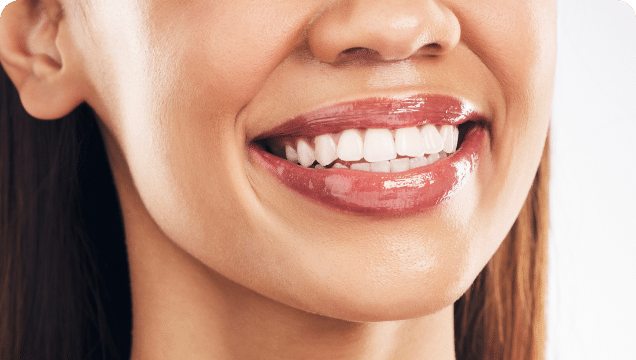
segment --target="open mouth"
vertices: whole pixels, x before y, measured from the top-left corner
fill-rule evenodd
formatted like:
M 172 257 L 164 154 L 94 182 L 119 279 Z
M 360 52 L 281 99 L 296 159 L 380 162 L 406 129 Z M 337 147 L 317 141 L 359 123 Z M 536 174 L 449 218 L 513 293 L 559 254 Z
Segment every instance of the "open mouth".
M 253 140 L 248 146 L 251 160 L 286 187 L 317 203 L 344 211 L 367 215 L 390 215 L 422 211 L 444 203 L 455 195 L 465 184 L 477 167 L 489 136 L 489 123 L 473 104 L 461 99 L 442 95 L 420 95 L 407 98 L 379 98 L 339 104 L 306 113 L 290 120 L 273 130 Z
M 469 121 L 458 125 L 435 125 L 429 124 L 417 127 L 407 127 L 396 129 L 349 129 L 333 134 L 324 134 L 312 137 L 298 136 L 269 138 L 258 141 L 259 145 L 266 151 L 278 157 L 307 168 L 322 170 L 332 168 L 376 172 L 402 172 L 430 165 L 455 153 L 463 142 L 468 132 L 477 122 Z

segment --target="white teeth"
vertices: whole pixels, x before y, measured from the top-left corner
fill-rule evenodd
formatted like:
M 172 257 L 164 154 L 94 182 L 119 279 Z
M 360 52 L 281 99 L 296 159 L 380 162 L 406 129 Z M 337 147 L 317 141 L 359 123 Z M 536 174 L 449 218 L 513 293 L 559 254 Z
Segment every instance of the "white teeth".
M 428 162 L 426 157 L 422 156 L 421 157 L 417 157 L 409 159 L 409 168 L 412 169 L 418 168 L 421 167 L 428 165 Z
M 359 131 L 354 129 L 346 130 L 341 134 L 338 142 L 337 153 L 338 158 L 344 161 L 358 161 L 362 159 L 363 155 L 363 140 L 361 136 Z
M 315 152 L 312 146 L 308 142 L 307 140 L 300 138 L 297 143 L 297 150 L 299 161 L 301 166 L 305 167 L 309 167 L 314 163 L 315 159 Z
M 424 151 L 425 154 L 433 154 L 443 150 L 444 142 L 442 138 L 434 125 L 428 124 L 423 126 L 421 130 L 421 134 L 425 150 Z
M 424 147 L 421 135 L 419 130 L 415 127 L 411 127 L 409 128 L 401 128 L 396 130 L 395 137 L 395 148 L 398 155 L 413 157 L 422 156 L 424 153 Z
M 454 142 L 454 136 L 453 131 L 454 127 L 450 125 L 443 125 L 439 131 L 440 135 L 444 142 L 443 151 L 447 153 L 451 153 L 454 152 L 453 146 Z
M 289 144 L 285 144 L 285 155 L 287 160 L 293 163 L 298 163 L 299 159 L 298 154 L 294 147 Z
M 374 162 L 370 164 L 370 168 L 372 172 L 384 172 L 386 173 L 391 172 L 391 168 L 390 163 L 389 161 L 381 161 L 379 162 Z
M 350 166 L 351 170 L 368 171 L 370 171 L 371 170 L 370 165 L 369 163 L 355 163 Z
M 364 159 L 369 162 L 375 162 L 391 160 L 396 158 L 397 154 L 395 150 L 395 143 L 393 137 L 388 129 L 367 129 L 364 140 Z
M 393 172 L 401 172 L 406 171 L 410 169 L 410 159 L 408 158 L 402 158 L 398 159 L 394 159 L 390 161 L 390 171 Z
M 427 156 L 427 160 L 429 165 L 434 163 L 440 159 L 439 153 L 435 153 Z
M 332 168 L 340 169 L 349 167 L 341 163 L 333 163 L 338 159 L 348 162 L 355 162 L 364 159 L 366 162 L 352 164 L 350 168 L 354 170 L 380 172 L 401 172 L 432 164 L 442 158 L 449 156 L 457 150 L 459 132 L 458 127 L 450 125 L 435 126 L 430 123 L 419 128 L 415 127 L 401 128 L 396 130 L 382 129 L 368 129 L 363 133 L 358 129 L 352 129 L 346 130 L 339 134 L 327 134 L 316 136 L 313 140 L 305 138 L 297 138 L 295 146 L 291 139 L 283 139 L 279 142 L 270 142 L 268 146 L 271 152 L 280 157 L 284 157 L 289 161 L 305 167 L 313 167 L 317 160 L 316 169 L 325 169 L 332 164 Z M 404 156 L 398 160 L 397 155 Z
M 337 146 L 335 141 L 331 134 L 324 134 L 316 137 L 314 141 L 315 145 L 315 157 L 319 164 L 325 166 L 330 164 L 338 158 L 337 151 Z

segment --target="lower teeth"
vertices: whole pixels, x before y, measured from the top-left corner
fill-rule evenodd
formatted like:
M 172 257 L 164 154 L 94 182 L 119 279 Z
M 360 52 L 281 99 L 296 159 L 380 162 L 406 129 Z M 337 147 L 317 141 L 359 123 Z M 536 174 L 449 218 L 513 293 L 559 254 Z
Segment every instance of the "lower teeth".
M 320 170 L 327 169 L 348 169 L 360 171 L 377 172 L 401 172 L 429 165 L 434 163 L 440 159 L 451 156 L 443 151 L 441 152 L 420 157 L 413 158 L 409 157 L 398 158 L 393 160 L 374 163 L 364 162 L 350 162 L 348 163 L 336 162 L 326 166 L 321 165 L 316 162 L 307 168 Z

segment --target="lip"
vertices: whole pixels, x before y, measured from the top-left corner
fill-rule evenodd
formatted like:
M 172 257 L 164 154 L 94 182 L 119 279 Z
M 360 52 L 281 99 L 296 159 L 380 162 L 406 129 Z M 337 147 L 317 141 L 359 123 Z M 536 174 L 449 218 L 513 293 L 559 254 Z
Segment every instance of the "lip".
M 430 165 L 398 173 L 381 173 L 332 168 L 320 170 L 302 167 L 269 153 L 257 142 L 251 142 L 248 147 L 249 155 L 253 161 L 285 186 L 312 201 L 337 210 L 364 215 L 392 215 L 419 212 L 435 207 L 446 202 L 463 187 L 477 168 L 485 146 L 488 135 L 487 126 L 483 125 L 484 118 L 471 103 L 456 98 L 438 95 L 426 95 L 399 99 L 381 98 L 344 103 L 306 113 L 293 119 L 260 137 L 285 136 L 313 136 L 353 128 L 396 128 L 426 124 L 448 124 L 457 125 L 467 121 L 475 121 L 476 125 L 469 130 L 457 152 Z
M 279 126 L 258 136 L 253 140 L 284 136 L 316 136 L 328 133 L 336 133 L 343 130 L 355 128 L 384 128 L 393 129 L 431 124 L 436 125 L 458 125 L 464 122 L 484 120 L 485 118 L 471 102 L 451 96 L 432 94 L 419 94 L 406 97 L 371 98 L 342 103 L 307 112 L 293 118 Z

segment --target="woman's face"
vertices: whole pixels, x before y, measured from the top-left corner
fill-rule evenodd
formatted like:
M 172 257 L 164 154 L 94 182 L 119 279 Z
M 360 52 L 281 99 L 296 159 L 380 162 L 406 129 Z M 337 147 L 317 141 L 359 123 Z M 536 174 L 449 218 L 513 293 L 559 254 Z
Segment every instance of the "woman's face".
M 91 90 L 85 97 L 100 117 L 124 206 L 135 194 L 161 233 L 204 265 L 239 284 L 275 300 L 306 311 L 349 320 L 387 320 L 426 315 L 450 305 L 463 294 L 499 246 L 515 220 L 533 180 L 543 149 L 549 123 L 555 55 L 555 0 L 291 0 L 269 1 L 239 0 L 91 0 L 80 12 L 68 3 L 67 23 L 75 40 Z M 313 140 L 316 136 L 356 129 L 362 140 L 362 155 L 371 159 L 373 149 L 394 146 L 372 138 L 367 128 L 391 130 L 426 126 L 463 123 L 459 152 L 435 163 L 403 172 L 388 173 L 343 169 L 309 169 L 267 154 L 268 144 L 323 143 L 320 156 L 329 157 L 329 137 Z M 350 152 L 355 153 L 358 140 L 351 131 Z M 398 147 L 419 147 L 415 142 L 396 142 Z M 413 131 L 401 130 L 392 137 L 411 136 Z M 310 158 L 310 151 L 297 149 L 301 157 Z M 123 179 L 133 186 L 122 192 Z M 375 131 L 380 138 L 391 131 Z

